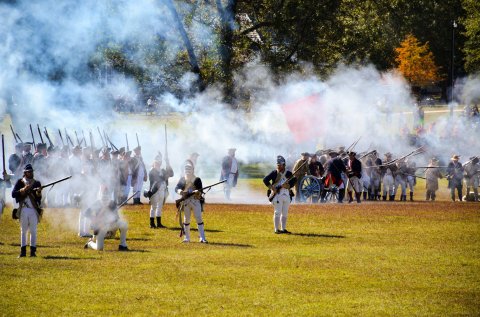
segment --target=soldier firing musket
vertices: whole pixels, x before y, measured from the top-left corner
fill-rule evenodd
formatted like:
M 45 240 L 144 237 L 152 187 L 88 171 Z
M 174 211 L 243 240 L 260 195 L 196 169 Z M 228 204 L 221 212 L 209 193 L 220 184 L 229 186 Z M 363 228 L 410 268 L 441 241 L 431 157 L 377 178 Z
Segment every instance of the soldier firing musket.
M 190 220 L 192 211 L 196 220 L 200 237 L 199 238 L 200 243 L 208 243 L 205 237 L 204 222 L 203 224 L 202 214 L 204 199 L 203 195 L 205 190 L 222 183 L 226 181 L 226 180 L 217 183 L 204 188 L 201 179 L 195 176 L 193 162 L 187 160 L 184 165 L 184 175 L 179 180 L 175 188 L 176 193 L 183 196 L 175 202 L 177 207 L 179 223 L 181 228 L 180 237 L 185 234 L 183 242 L 187 243 L 190 242 Z M 184 211 L 183 224 L 181 214 Z
M 127 222 L 121 219 L 119 212 L 120 208 L 125 205 L 137 193 L 135 193 L 117 206 L 114 202 L 109 200 L 107 195 L 102 195 L 102 200 L 97 203 L 97 205 L 88 209 L 91 219 L 91 225 L 94 231 L 94 237 L 87 242 L 84 247 L 86 249 L 90 248 L 102 251 L 104 248 L 104 240 L 110 235 L 114 236 L 116 231 L 120 229 L 120 243 L 118 249 L 120 251 L 129 251 L 126 241 L 128 226 Z

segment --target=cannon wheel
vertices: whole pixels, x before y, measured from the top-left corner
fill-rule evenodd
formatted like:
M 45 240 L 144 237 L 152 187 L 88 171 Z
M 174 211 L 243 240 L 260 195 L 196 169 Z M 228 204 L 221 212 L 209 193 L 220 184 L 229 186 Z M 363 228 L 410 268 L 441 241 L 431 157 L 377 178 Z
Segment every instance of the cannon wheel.
M 332 184 L 329 188 L 325 188 L 326 193 L 325 197 L 325 201 L 328 202 L 337 202 L 338 200 L 338 188 L 336 185 Z
M 321 185 L 319 179 L 313 176 L 308 175 L 304 177 L 303 177 L 300 183 L 300 195 L 301 201 L 305 202 L 306 201 L 311 198 L 312 202 L 317 202 L 320 196 L 321 190 Z

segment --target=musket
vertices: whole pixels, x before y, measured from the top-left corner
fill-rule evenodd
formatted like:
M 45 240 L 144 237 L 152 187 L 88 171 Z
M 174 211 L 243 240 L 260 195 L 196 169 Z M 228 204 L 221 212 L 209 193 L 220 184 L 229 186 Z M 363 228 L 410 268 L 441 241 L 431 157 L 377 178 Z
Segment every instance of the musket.
M 106 140 L 104 139 L 101 132 L 100 131 L 99 127 L 97 125 L 97 129 L 101 139 L 102 143 L 103 146 L 107 146 Z
M 414 168 L 418 169 L 423 168 L 425 169 L 434 168 L 446 168 L 449 166 L 419 166 Z
M 361 138 L 361 135 L 357 140 L 348 147 L 345 151 L 348 152 L 354 148 Z
M 62 182 L 71 178 L 73 176 L 70 176 L 66 177 L 56 181 L 41 186 L 41 189 L 43 189 L 47 187 L 52 186 L 58 183 Z
M 25 143 L 23 141 L 18 134 L 19 133 L 15 133 L 16 137 L 17 135 L 18 141 L 19 139 L 21 143 Z
M 5 155 L 4 137 L 4 135 L 3 134 L 1 135 L 2 139 L 2 150 L 3 166 L 3 175 L 6 175 L 7 171 L 6 173 Z
M 191 192 L 184 195 L 180 198 L 175 201 L 176 207 L 178 208 L 180 207 L 180 203 L 187 199 L 188 198 L 199 192 L 203 194 L 204 190 L 210 189 L 213 187 L 226 182 L 228 180 L 226 179 L 223 180 L 213 184 Z
M 133 194 L 120 204 L 118 205 L 116 209 L 117 211 L 122 207 L 127 204 L 129 200 L 133 198 L 139 191 L 134 192 Z
M 15 133 L 13 128 L 11 124 L 10 123 L 10 128 L 15 140 L 15 143 L 18 143 L 18 141 L 16 133 Z
M 95 148 L 95 145 L 93 137 L 93 134 L 90 130 L 89 132 L 89 136 L 92 149 L 92 152 Z
M 118 151 L 118 148 L 113 144 L 111 140 L 107 137 L 108 141 L 112 147 L 115 151 Z
M 463 164 L 461 165 L 464 167 L 471 162 L 477 158 L 478 158 L 476 155 L 474 158 L 473 156 L 470 160 Z
M 203 189 L 193 191 L 193 192 L 185 194 L 185 195 L 175 201 L 176 206 L 179 219 L 180 229 L 180 236 L 181 238 L 185 231 L 182 219 L 182 210 L 184 206 L 182 202 L 188 198 L 199 192 L 203 194 L 204 194 L 203 191 L 207 189 L 210 189 L 215 186 L 225 182 L 228 181 L 225 179 L 221 181 L 216 183 L 202 188 Z
M 270 202 L 272 202 L 276 195 L 278 190 L 280 190 L 281 186 L 282 185 L 278 186 L 278 184 L 274 189 L 270 190 L 270 188 L 267 192 L 267 195 Z M 293 172 L 291 177 L 287 179 L 284 183 L 288 183 L 289 182 L 294 178 L 296 173 L 307 163 L 308 163 L 308 160 L 307 160 L 303 163 Z
M 422 146 L 417 149 L 413 151 L 408 154 L 396 159 L 385 163 L 380 165 L 378 165 L 378 167 L 382 167 L 391 165 L 395 163 L 400 160 L 404 159 L 410 156 L 415 155 L 421 154 L 425 152 L 426 151 L 422 148 L 424 147 Z
M 129 150 L 128 136 L 126 132 L 125 134 L 127 149 L 128 152 Z
M 357 159 L 359 159 L 359 160 L 369 155 L 374 153 L 375 152 L 377 151 L 375 150 L 371 150 L 373 151 L 368 152 Z
M 62 144 L 62 146 L 65 146 L 64 140 L 60 129 L 58 129 L 58 130 Z
M 43 185 L 39 188 L 36 188 L 30 189 L 30 191 L 27 191 L 27 194 L 31 191 L 42 190 L 47 187 L 49 187 L 61 182 L 62 182 L 71 178 L 73 176 L 70 176 L 63 178 L 53 182 L 49 183 L 45 185 Z
M 80 141 L 78 137 L 78 135 L 75 129 L 74 131 L 76 138 L 78 147 L 79 146 L 81 145 Z
M 30 129 L 33 142 L 33 144 L 35 151 L 37 150 L 35 141 L 33 131 L 31 124 L 29 125 Z
M 74 147 L 74 144 L 71 138 L 68 134 L 66 128 L 65 129 L 65 134 L 67 141 L 69 141 L 72 147 Z
M 39 124 L 37 124 L 37 128 L 40 138 L 42 145 L 44 142 L 41 131 L 39 127 Z
M 51 148 L 52 146 L 52 149 L 54 145 L 53 144 L 53 143 L 50 138 L 47 130 L 45 126 L 44 129 L 44 133 L 46 137 L 49 142 Z
M 135 133 L 136 134 L 137 146 L 140 147 L 140 145 L 138 135 L 139 134 Z
M 83 130 L 82 129 L 82 133 L 84 144 L 85 142 L 85 147 L 87 147 L 86 138 Z

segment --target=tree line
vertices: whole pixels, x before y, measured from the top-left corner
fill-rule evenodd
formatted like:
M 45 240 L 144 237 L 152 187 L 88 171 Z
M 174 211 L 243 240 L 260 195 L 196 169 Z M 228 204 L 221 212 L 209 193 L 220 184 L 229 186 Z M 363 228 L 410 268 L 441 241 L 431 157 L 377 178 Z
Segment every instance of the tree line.
M 166 0 L 158 4 L 166 6 L 173 22 L 171 31 L 177 34 L 182 46 L 175 54 L 174 58 L 167 59 L 169 48 L 163 36 L 155 34 L 148 46 L 133 42 L 125 43 L 106 42 L 99 46 L 90 63 L 93 68 L 107 64 L 115 71 L 135 77 L 146 94 L 159 94 L 166 91 L 179 95 L 201 91 L 210 86 L 220 84 L 224 91 L 225 101 L 235 107 L 249 100 L 249 91 L 235 83 L 235 74 L 247 63 L 258 59 L 269 68 L 277 81 L 295 71 L 302 71 L 306 62 L 320 78 L 327 78 L 339 64 L 358 66 L 372 64 L 382 72 L 395 68 L 401 71 L 414 86 L 436 85 L 442 88 L 444 97 L 455 78 L 473 75 L 480 72 L 480 2 L 476 0 L 305 0 Z M 417 53 L 428 58 L 427 77 L 418 78 L 418 73 L 406 75 L 405 67 L 407 47 L 414 47 Z M 212 31 L 212 41 L 207 45 L 202 42 L 192 30 L 193 24 L 200 24 Z M 178 81 L 188 70 L 196 75 L 195 83 L 187 93 Z M 128 51 L 143 50 L 143 61 L 130 58 Z

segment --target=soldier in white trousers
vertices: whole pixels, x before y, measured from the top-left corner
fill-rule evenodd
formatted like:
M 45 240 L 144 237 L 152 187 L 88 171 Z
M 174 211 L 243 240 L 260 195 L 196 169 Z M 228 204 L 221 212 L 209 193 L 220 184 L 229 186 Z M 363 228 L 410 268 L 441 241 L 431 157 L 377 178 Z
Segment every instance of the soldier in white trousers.
M 140 196 L 142 192 L 143 183 L 147 181 L 147 176 L 148 176 L 141 152 L 141 146 L 138 146 L 133 150 L 135 154 L 131 160 L 132 174 L 131 180 L 131 184 L 133 188 L 133 192 L 136 193 L 133 198 L 133 204 L 142 204 L 140 200 Z
M 162 154 L 158 153 L 153 163 L 153 166 L 149 173 L 149 178 L 150 186 L 149 190 L 144 193 L 145 197 L 150 199 L 150 228 L 154 229 L 159 228 L 166 228 L 162 225 L 161 220 L 162 212 L 165 201 L 168 195 L 168 178 L 175 176 L 173 170 L 171 167 L 169 161 L 167 157 L 165 158 L 166 164 L 166 169 L 161 169 L 162 161 Z M 156 226 L 155 223 L 155 218 L 156 220 Z
M 193 163 L 188 159 L 184 165 L 184 176 L 181 177 L 175 188 L 175 192 L 183 197 L 184 199 L 179 208 L 183 208 L 184 214 L 183 224 L 185 235 L 183 242 L 186 243 L 190 242 L 190 225 L 191 215 L 193 212 L 197 224 L 200 237 L 199 238 L 199 243 L 208 243 L 205 236 L 204 224 L 202 216 L 202 194 L 201 190 L 203 187 L 201 179 L 195 176 Z
M 388 164 L 388 162 L 392 162 L 392 154 L 390 153 L 386 153 L 385 156 L 385 162 L 389 165 L 386 165 L 381 168 L 383 176 L 382 175 L 383 193 L 382 197 L 385 202 L 387 199 L 387 194 L 390 201 L 393 201 L 395 197 L 395 182 L 394 177 L 395 177 L 394 173 L 396 170 L 396 165 L 394 164 Z
M 30 232 L 30 257 L 36 257 L 37 231 L 37 226 L 41 217 L 42 209 L 40 208 L 42 196 L 41 191 L 41 186 L 40 182 L 34 179 L 33 169 L 31 164 L 27 164 L 24 169 L 24 176 L 17 181 L 12 192 L 12 197 L 15 198 L 19 206 L 15 215 L 17 219 L 20 219 L 21 235 L 21 251 L 19 257 L 26 257 L 27 236 L 27 232 Z
M 271 201 L 274 207 L 274 212 L 273 221 L 275 234 L 287 234 L 291 233 L 287 229 L 287 221 L 289 208 L 291 201 L 290 188 L 294 187 L 296 180 L 291 171 L 286 170 L 286 162 L 283 156 L 278 155 L 277 158 L 277 168 L 263 178 L 263 182 L 269 189 L 269 195 L 272 196 L 274 192 L 273 200 Z
M 91 248 L 92 249 L 102 251 L 104 250 L 104 241 L 106 236 L 110 233 L 120 230 L 120 243 L 118 249 L 120 251 L 129 251 L 126 240 L 128 225 L 126 221 L 122 219 L 118 213 L 117 205 L 112 201 L 109 200 L 107 195 L 103 195 L 101 201 L 97 202 L 96 206 L 92 207 L 92 211 L 94 214 L 92 221 L 92 225 L 94 229 L 94 236 L 85 245 L 85 249 Z

